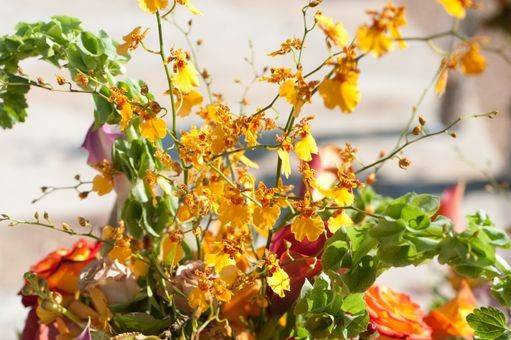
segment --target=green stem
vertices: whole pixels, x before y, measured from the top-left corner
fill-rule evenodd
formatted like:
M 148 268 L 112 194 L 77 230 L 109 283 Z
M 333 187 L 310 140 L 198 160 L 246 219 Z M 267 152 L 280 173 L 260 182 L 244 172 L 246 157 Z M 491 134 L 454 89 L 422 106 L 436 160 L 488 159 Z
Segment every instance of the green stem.
M 177 138 L 176 125 L 176 111 L 174 98 L 173 91 L 173 84 L 168 65 L 167 58 L 165 54 L 165 49 L 163 41 L 163 36 L 160 13 L 157 10 L 156 14 L 158 30 L 159 47 L 160 49 L 159 54 L 161 58 L 163 64 L 169 90 L 169 94 L 171 106 L 172 114 L 172 133 L 176 139 Z

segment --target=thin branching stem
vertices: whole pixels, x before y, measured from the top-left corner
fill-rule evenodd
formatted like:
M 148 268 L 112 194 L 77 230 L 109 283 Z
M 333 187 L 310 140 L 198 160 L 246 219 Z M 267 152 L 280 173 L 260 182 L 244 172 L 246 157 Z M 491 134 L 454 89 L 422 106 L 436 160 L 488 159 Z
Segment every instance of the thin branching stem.
M 444 128 L 438 131 L 431 133 L 427 133 L 423 135 L 412 140 L 409 140 L 394 150 L 388 155 L 373 162 L 357 170 L 356 174 L 363 172 L 378 165 L 383 163 L 392 158 L 407 147 L 420 141 L 428 138 L 446 133 L 448 133 L 450 129 L 462 121 L 467 119 L 478 118 L 483 117 L 492 118 L 498 113 L 495 111 L 491 111 L 491 112 L 480 114 L 467 115 L 461 116 L 449 124 Z

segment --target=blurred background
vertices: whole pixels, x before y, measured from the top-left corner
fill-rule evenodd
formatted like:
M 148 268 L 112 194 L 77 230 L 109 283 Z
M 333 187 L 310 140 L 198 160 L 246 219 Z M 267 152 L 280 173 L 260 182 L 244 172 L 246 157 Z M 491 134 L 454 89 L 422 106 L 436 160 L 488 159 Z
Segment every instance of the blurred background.
M 498 110 L 500 114 L 496 119 L 466 120 L 456 128 L 458 137 L 440 136 L 415 144 L 403 154 L 413 162 L 408 170 L 399 169 L 396 161 L 389 162 L 381 170 L 376 188 L 382 193 L 397 196 L 409 191 L 439 193 L 459 181 L 466 182 L 466 195 L 461 207 L 464 214 L 480 209 L 487 211 L 498 226 L 506 229 L 511 223 L 511 200 L 504 184 L 511 176 L 510 110 L 511 106 L 511 64 L 496 54 L 485 53 L 489 66 L 483 75 L 466 79 L 458 74 L 451 77 L 446 95 L 440 99 L 431 91 L 426 94 L 419 110 L 434 131 L 461 115 Z M 101 198 L 93 194 L 81 201 L 74 191 L 59 191 L 32 205 L 31 200 L 39 196 L 41 186 L 64 186 L 74 184 L 73 175 L 80 174 L 85 181 L 91 179 L 95 172 L 86 165 L 86 153 L 79 148 L 92 121 L 92 98 L 83 94 L 61 94 L 32 88 L 28 96 L 30 108 L 27 122 L 0 132 L 0 212 L 22 219 L 30 219 L 36 211 L 47 211 L 55 222 L 75 223 L 77 216 L 83 216 L 99 227 L 107 222 L 115 199 L 113 194 Z M 370 162 L 377 158 L 380 150 L 391 150 L 425 87 L 432 81 L 441 59 L 424 42 L 411 42 L 406 50 L 397 50 L 379 59 L 367 57 L 360 62 L 362 102 L 352 115 L 326 110 L 318 99 L 303 109 L 303 115 L 316 114 L 313 131 L 320 145 L 351 143 L 359 148 L 361 161 Z M 300 0 L 194 0 L 194 4 L 204 12 L 204 16 L 194 17 L 191 38 L 204 40 L 198 51 L 198 63 L 212 75 L 214 92 L 221 93 L 233 109 L 238 108 L 244 89 L 235 79 L 248 84 L 253 80 L 253 69 L 243 58 L 251 58 L 250 41 L 253 47 L 255 68 L 287 65 L 287 57 L 269 59 L 265 54 L 276 49 L 285 38 L 302 35 L 301 9 L 305 2 Z M 156 47 L 156 29 L 154 17 L 141 11 L 134 0 L 84 0 L 66 1 L 0 0 L 1 13 L 0 34 L 12 34 L 17 22 L 47 20 L 53 15 L 60 14 L 81 18 L 84 28 L 94 32 L 103 29 L 117 40 L 137 26 L 151 28 L 145 44 Z M 26 313 L 17 294 L 22 284 L 22 274 L 46 253 L 76 240 L 57 233 L 30 226 L 9 227 L 4 224 L 0 226 L 0 302 L 0 339 L 13 339 L 23 324 Z M 453 21 L 435 0 L 395 1 L 407 7 L 409 24 L 402 30 L 405 37 L 425 36 L 450 29 Z M 441 280 L 441 267 L 428 265 L 415 272 L 406 268 L 387 273 L 381 282 L 419 297 L 426 294 Z M 498 13 L 499 6 L 510 2 L 483 0 L 477 12 L 473 11 L 459 29 L 468 35 L 483 35 L 492 39 L 492 46 L 505 49 L 511 45 L 505 29 L 487 27 L 486 22 Z M 360 24 L 369 21 L 364 10 L 383 7 L 387 0 L 325 0 L 321 8 L 327 14 L 344 23 L 352 35 Z M 153 93 L 162 93 L 166 87 L 159 58 L 140 49 L 134 53 L 128 68 L 128 77 L 146 80 Z M 307 41 L 304 57 L 305 70 L 309 70 L 327 56 L 323 40 L 318 31 Z M 256 82 L 246 97 L 249 103 L 246 113 L 266 105 L 278 90 L 270 85 Z M 25 73 L 53 81 L 58 70 L 35 60 L 22 63 Z M 168 47 L 187 47 L 182 34 L 171 23 L 165 23 L 165 42 Z M 273 175 L 276 158 L 274 154 L 258 159 L 261 179 Z M 186 27 L 189 14 L 180 8 L 175 19 L 181 27 Z M 199 120 L 188 118 L 180 122 L 179 128 L 183 129 Z M 288 113 L 282 100 L 275 108 L 285 117 Z M 438 43 L 448 49 L 453 42 L 449 37 Z M 510 30 L 511 20 L 504 16 L 503 22 Z

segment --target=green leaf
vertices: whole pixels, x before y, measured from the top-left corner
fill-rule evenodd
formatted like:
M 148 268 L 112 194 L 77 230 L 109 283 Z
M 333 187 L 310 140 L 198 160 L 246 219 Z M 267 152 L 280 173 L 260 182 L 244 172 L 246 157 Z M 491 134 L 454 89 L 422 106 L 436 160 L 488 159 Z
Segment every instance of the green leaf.
M 418 195 L 413 195 L 409 203 L 419 208 L 426 214 L 430 216 L 434 215 L 438 211 L 440 203 L 438 196 L 434 196 L 427 194 L 416 194 Z
M 92 94 L 95 106 L 94 111 L 94 128 L 98 128 L 109 121 L 109 118 L 116 112 L 112 104 L 102 96 L 98 94 Z M 104 92 L 103 90 L 100 92 Z
M 331 243 L 325 248 L 325 251 L 322 257 L 322 264 L 325 271 L 330 269 L 335 270 L 339 269 L 342 260 L 347 252 L 347 243 L 343 241 L 339 240 Z
M 153 335 L 157 335 L 171 324 L 171 319 L 157 319 L 150 315 L 145 313 L 133 312 L 135 313 L 122 314 L 118 314 L 113 317 L 113 321 L 120 332 L 140 332 L 144 334 Z
M 342 310 L 351 314 L 357 314 L 362 312 L 365 311 L 365 307 L 366 307 L 364 299 L 364 293 L 354 293 L 356 294 L 351 294 L 345 297 L 341 306 Z
M 16 83 L 16 85 L 1 85 L 0 90 L 0 125 L 4 128 L 11 128 L 14 124 L 25 121 L 27 106 L 25 96 L 29 89 L 28 79 L 17 76 L 20 62 L 25 59 L 35 57 L 52 64 L 58 68 L 68 68 L 72 79 L 80 72 L 92 75 L 101 82 L 107 84 L 115 84 L 114 76 L 121 74 L 124 70 L 122 64 L 128 61 L 127 57 L 118 55 L 115 48 L 115 44 L 103 31 L 96 35 L 81 28 L 79 19 L 63 16 L 55 16 L 49 22 L 21 23 L 17 25 L 15 34 L 0 37 L 0 77 L 1 83 Z M 98 103 L 98 99 L 94 97 L 96 105 L 95 117 L 97 127 L 106 122 L 111 110 L 105 103 Z M 93 90 L 95 85 L 91 83 L 89 90 Z
M 297 327 L 294 337 L 298 339 L 306 339 L 310 337 L 311 335 L 306 328 L 302 327 Z
M 128 233 L 135 238 L 139 238 L 143 236 L 143 231 L 141 227 L 142 211 L 142 205 L 138 202 L 130 195 L 124 204 L 121 214 L 122 219 L 125 221 Z
M 374 256 L 367 255 L 362 257 L 359 263 L 351 268 L 347 273 L 340 276 L 340 278 L 348 287 L 351 292 L 363 292 L 369 288 L 375 281 L 378 275 L 379 265 L 378 259 Z
M 497 339 L 507 339 L 511 338 L 511 331 L 507 325 L 507 321 L 505 315 L 497 309 L 493 307 L 482 307 L 473 311 L 472 313 L 468 315 L 466 319 L 470 326 L 474 331 L 477 338 L 486 340 Z
M 4 88 L 0 87 L 0 126 L 4 128 L 12 128 L 14 124 L 25 121 L 27 114 L 26 109 L 28 106 L 25 97 L 26 93 L 28 93 L 30 88 L 28 81 L 24 78 L 9 74 L 2 79 L 0 69 L 0 81 L 4 81 L 11 85 L 4 86 Z
M 511 307 L 511 274 L 508 273 L 504 276 L 495 278 L 492 285 L 491 290 L 492 295 L 504 306 Z
M 345 327 L 347 331 L 348 338 L 354 338 L 363 332 L 367 330 L 367 327 L 369 323 L 369 315 L 365 310 L 361 313 L 352 316 L 348 315 L 345 316 Z
M 405 223 L 401 220 L 386 220 L 383 219 L 370 231 L 370 235 L 375 238 L 381 243 L 385 244 L 386 243 L 394 243 L 400 240 L 402 233 L 405 231 L 406 227 Z
M 325 313 L 313 315 L 307 319 L 305 326 L 308 331 L 309 331 L 313 338 L 320 338 L 327 337 L 331 333 L 333 326 L 334 328 L 335 322 L 334 317 L 330 315 Z

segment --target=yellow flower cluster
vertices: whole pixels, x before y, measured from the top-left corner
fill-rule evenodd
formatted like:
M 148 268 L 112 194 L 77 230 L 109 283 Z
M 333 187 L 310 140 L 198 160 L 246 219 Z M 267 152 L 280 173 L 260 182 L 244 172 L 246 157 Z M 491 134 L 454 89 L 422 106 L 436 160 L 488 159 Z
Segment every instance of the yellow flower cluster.
M 382 57 L 396 47 L 405 48 L 407 43 L 400 30 L 406 25 L 405 8 L 388 3 L 380 10 L 368 10 L 371 21 L 358 27 L 355 37 L 351 38 L 343 24 L 319 11 L 307 13 L 321 2 L 312 0 L 303 8 L 304 32 L 302 38 L 287 38 L 268 56 L 289 58 L 291 63 L 257 70 L 254 64 L 254 82 L 261 81 L 264 86 L 274 86 L 274 99 L 265 106 L 252 109 L 246 100 L 247 88 L 239 110 L 229 105 L 221 94 L 213 92 L 207 71 L 199 69 L 192 43 L 189 51 L 180 48 L 164 49 L 160 22 L 180 6 L 194 14 L 202 14 L 189 0 L 139 0 L 140 8 L 156 16 L 159 32 L 159 50 L 147 48 L 144 41 L 149 30 L 137 27 L 123 37 L 123 43 L 116 45 L 117 53 L 124 57 L 139 47 L 160 57 L 167 82 L 162 95 L 167 96 L 169 107 L 162 106 L 142 81 L 131 87 L 122 82 L 99 83 L 95 100 L 102 100 L 111 113 L 107 121 L 117 126 L 134 153 L 123 158 L 117 144 L 113 146 L 115 158 L 92 165 L 98 172 L 92 182 L 92 190 L 102 196 L 118 188 L 118 180 L 130 181 L 128 200 L 118 227 L 105 226 L 102 234 L 104 258 L 129 269 L 137 279 L 148 287 L 155 281 L 156 290 L 147 294 L 159 294 L 177 315 L 186 314 L 196 322 L 209 310 L 209 321 L 218 326 L 220 316 L 230 310 L 226 319 L 247 326 L 246 316 L 264 316 L 260 309 L 267 307 L 270 297 L 285 298 L 295 282 L 288 260 L 298 254 L 310 272 L 318 263 L 328 238 L 357 222 L 353 211 L 372 216 L 368 211 L 360 210 L 353 193 L 363 185 L 357 177 L 356 149 L 349 145 L 328 150 L 335 161 L 328 165 L 328 179 L 324 178 L 323 158 L 313 133 L 313 116 L 306 114 L 316 95 L 327 109 L 337 109 L 344 113 L 353 113 L 361 101 L 361 59 L 369 56 Z M 436 86 L 438 94 L 445 91 L 449 73 L 459 68 L 464 75 L 480 74 L 486 69 L 486 59 L 481 53 L 483 47 L 477 39 L 459 39 L 463 41 L 450 53 L 443 53 Z M 302 62 L 309 33 L 316 28 L 326 43 L 324 60 L 309 70 Z M 274 181 L 256 182 L 255 170 L 260 166 L 255 161 L 262 149 L 272 157 L 260 158 L 259 163 L 276 162 L 276 171 Z M 463 17 L 466 9 L 474 6 L 472 1 L 438 0 L 452 16 Z M 108 306 L 101 304 L 101 294 L 92 290 L 88 295 L 107 322 L 111 317 Z M 256 301 L 249 312 L 232 318 L 232 312 L 240 310 L 238 296 Z M 184 130 L 178 130 L 177 118 L 195 115 L 194 124 Z M 319 245 L 314 254 L 300 254 L 296 249 L 309 244 Z M 97 80 L 91 75 L 81 74 L 76 78 L 83 87 Z M 301 177 L 300 190 L 289 184 L 293 170 Z M 287 120 L 283 124 L 279 105 L 288 108 Z M 410 162 L 404 158 L 399 163 L 404 169 Z M 40 312 L 40 318 L 53 321 L 52 317 Z M 374 180 L 374 174 L 365 182 L 370 185 Z M 172 119 L 172 128 L 167 128 L 167 119 Z M 59 83 L 67 84 L 65 79 L 59 78 Z

